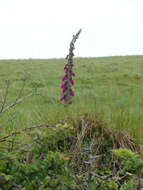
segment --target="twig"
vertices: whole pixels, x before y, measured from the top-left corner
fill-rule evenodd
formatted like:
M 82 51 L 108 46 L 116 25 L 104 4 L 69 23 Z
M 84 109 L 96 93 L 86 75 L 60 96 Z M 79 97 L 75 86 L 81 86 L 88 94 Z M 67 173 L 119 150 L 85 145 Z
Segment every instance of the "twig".
M 25 146 L 29 146 L 29 144 L 23 143 L 18 141 L 14 141 L 17 145 L 18 144 Z M 6 141 L 12 143 L 13 141 L 12 140 L 8 140 Z
M 93 173 L 93 177 L 94 176 L 102 180 L 107 180 L 113 175 L 111 174 L 108 176 L 101 176 L 97 174 Z
M 12 136 L 18 135 L 19 134 L 25 131 L 26 131 L 38 128 L 47 127 L 56 127 L 56 125 L 55 125 L 41 124 L 39 125 L 27 128 L 25 128 L 20 131 L 14 132 L 9 135 L 6 136 L 1 138 L 0 141 L 1 142 L 5 141 L 6 139 Z
M 13 107 L 17 104 L 21 102 L 25 99 L 33 95 L 40 95 L 37 93 L 33 93 L 29 94 L 21 98 L 17 99 L 15 100 L 17 101 L 15 101 L 6 107 L 1 110 L 0 113 L 1 114 L 5 112 L 9 109 Z
M 22 185 L 18 185 L 14 183 L 11 183 L 12 186 L 17 188 L 18 190 L 22 190 L 24 189 L 20 186 Z
M 74 175 L 76 180 L 75 181 L 78 186 L 80 189 L 81 190 L 85 190 L 78 177 L 75 173 Z
M 8 81 L 10 80 L 6 81 L 6 88 L 4 97 L 1 91 L 2 100 L 2 104 L 0 114 L 2 112 L 4 108 L 6 103 L 7 97 L 9 91 L 10 81 Z
M 92 156 L 92 145 L 90 141 L 88 144 L 88 161 L 84 163 L 87 163 L 88 165 L 88 181 L 87 179 L 88 186 L 88 190 L 91 190 L 92 186 L 92 165 L 93 161 Z
M 16 116 L 18 112 L 18 110 L 16 113 L 12 115 L 10 119 L 9 119 L 4 123 L 1 125 L 0 124 L 0 128 L 4 128 L 9 122 L 13 121 Z
M 87 164 L 88 169 L 87 173 L 88 175 L 88 179 L 85 181 L 83 181 L 87 183 L 87 189 L 90 190 L 92 189 L 92 177 L 95 176 L 103 180 L 109 179 L 108 178 L 112 175 L 104 177 L 103 177 L 96 174 L 94 174 L 94 172 L 92 170 L 93 163 L 95 160 L 96 159 L 100 157 L 104 156 L 104 154 L 100 155 L 93 156 L 92 154 L 92 150 L 93 142 L 89 141 L 88 143 L 88 147 L 84 148 L 81 149 L 86 152 L 82 153 L 83 155 L 87 155 L 88 156 L 88 160 L 83 162 L 86 164 Z
M 24 89 L 26 82 L 26 78 L 25 78 L 22 86 L 20 90 L 16 100 L 14 101 L 17 101 L 20 97 L 21 96 L 23 91 L 24 91 Z

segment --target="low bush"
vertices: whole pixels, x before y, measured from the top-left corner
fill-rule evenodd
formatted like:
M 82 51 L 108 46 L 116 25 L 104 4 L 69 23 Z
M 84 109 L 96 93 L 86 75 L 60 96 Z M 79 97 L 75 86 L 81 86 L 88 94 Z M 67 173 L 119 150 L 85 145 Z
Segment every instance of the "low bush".
M 32 136 L 34 134 L 30 144 L 25 147 L 22 147 L 22 142 L 16 144 L 16 137 L 10 137 L 0 144 L 2 145 L 0 148 L 0 190 L 15 190 L 19 189 L 26 190 L 81 190 L 89 189 L 89 174 L 91 173 L 90 181 L 91 185 L 90 190 L 136 190 L 141 189 L 142 185 L 143 169 L 143 161 L 139 153 L 139 147 L 131 136 L 126 132 L 125 135 L 121 137 L 119 132 L 117 137 L 116 133 L 112 132 L 110 128 L 105 127 L 105 123 L 99 120 L 91 118 L 89 116 L 85 116 L 80 119 L 69 121 L 69 124 L 58 124 L 53 127 L 49 127 L 39 130 L 39 129 L 28 135 Z M 91 152 L 83 152 L 88 150 L 88 143 L 92 141 L 92 155 L 97 157 L 92 163 L 91 167 L 92 173 L 89 169 L 89 165 L 88 163 Z M 11 141 L 11 138 L 15 138 L 15 141 Z
M 71 135 L 68 131 L 63 129 L 59 127 L 55 127 L 55 129 L 49 129 L 46 131 L 50 134 L 42 138 L 37 132 L 36 138 L 35 136 L 34 141 L 32 148 L 27 152 L 22 152 L 17 150 L 10 152 L 6 150 L 0 154 L 0 187 L 3 190 L 9 190 L 7 189 L 14 190 L 20 188 L 24 190 L 36 190 L 44 189 L 51 190 L 55 189 L 59 190 L 64 189 L 71 190 L 75 190 L 76 185 L 74 181 L 74 177 L 72 175 L 71 171 L 67 168 L 69 158 L 67 154 L 65 153 L 69 147 L 68 143 Z

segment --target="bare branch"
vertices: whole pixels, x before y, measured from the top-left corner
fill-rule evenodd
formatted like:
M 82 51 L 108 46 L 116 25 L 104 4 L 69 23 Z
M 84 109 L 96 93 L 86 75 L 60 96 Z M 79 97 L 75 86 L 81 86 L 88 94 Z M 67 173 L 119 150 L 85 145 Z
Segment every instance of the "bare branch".
M 34 126 L 27 128 L 25 128 L 19 131 L 11 133 L 11 134 L 1 138 L 0 141 L 1 142 L 5 141 L 7 138 L 17 135 L 23 132 L 27 131 L 38 128 L 47 127 L 56 127 L 56 125 L 55 125 L 42 124 L 35 126 Z
M 21 96 L 23 91 L 24 91 L 24 89 L 26 82 L 26 78 L 25 78 L 22 86 L 19 92 L 18 96 L 15 101 L 17 101 L 20 97 Z
M 1 92 L 2 100 L 2 104 L 0 114 L 2 112 L 4 108 L 6 103 L 7 97 L 9 91 L 10 81 L 8 81 L 10 80 L 6 81 L 6 88 L 4 96 L 3 95 Z
M 85 190 L 81 182 L 76 174 L 74 174 L 75 178 L 75 181 L 78 186 L 80 189 L 81 190 Z
M 6 125 L 10 122 L 12 122 L 19 112 L 18 111 L 16 112 L 4 123 L 0 125 L 0 128 L 4 128 L 6 126 L 8 126 Z
M 16 100 L 16 101 L 7 106 L 0 111 L 0 115 L 5 112 L 9 109 L 13 107 L 17 104 L 21 102 L 25 99 L 33 95 L 40 95 L 37 93 L 33 93 L 29 94 L 21 98 L 17 99 Z

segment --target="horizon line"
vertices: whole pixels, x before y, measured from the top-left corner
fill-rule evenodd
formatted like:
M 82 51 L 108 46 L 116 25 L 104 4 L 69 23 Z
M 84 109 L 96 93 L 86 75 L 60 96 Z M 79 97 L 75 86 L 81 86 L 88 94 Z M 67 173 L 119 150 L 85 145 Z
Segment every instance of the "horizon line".
M 55 58 L 57 57 L 47 58 L 34 58 L 30 57 L 28 58 L 7 58 L 1 59 L 0 57 L 0 61 L 5 60 L 41 60 L 56 59 L 65 59 L 65 57 L 59 57 Z M 83 57 L 85 56 L 81 57 L 83 56 L 79 57 L 74 57 L 74 59 L 83 58 L 102 58 L 117 57 L 122 57 L 137 56 L 143 56 L 143 54 L 134 54 L 136 55 L 132 54 L 134 55 L 117 55 L 103 56 L 96 56 L 98 57 L 94 56 L 96 57 L 92 56 L 87 56 Z

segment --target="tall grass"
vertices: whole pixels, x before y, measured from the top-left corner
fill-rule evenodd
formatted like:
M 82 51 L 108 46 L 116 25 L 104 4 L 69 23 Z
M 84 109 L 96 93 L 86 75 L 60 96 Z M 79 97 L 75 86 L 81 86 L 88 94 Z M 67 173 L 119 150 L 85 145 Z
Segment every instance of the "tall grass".
M 5 89 L 5 80 L 11 80 L 11 86 L 8 97 L 8 102 L 11 102 L 17 96 L 17 92 L 21 87 L 24 77 L 27 77 L 27 81 L 23 95 L 36 90 L 41 95 L 30 97 L 0 117 L 0 123 L 3 124 L 11 117 L 15 116 L 12 120 L 7 123 L 4 128 L 0 128 L 1 135 L 9 133 L 16 129 L 21 129 L 25 127 L 40 123 L 47 123 L 68 122 L 69 116 L 72 118 L 81 116 L 82 114 L 89 113 L 96 116 L 97 114 L 110 125 L 118 129 L 126 129 L 137 139 L 139 143 L 143 144 L 143 88 L 143 56 L 127 56 L 123 57 L 88 58 L 76 58 L 74 62 L 75 62 L 76 81 L 74 86 L 75 96 L 73 103 L 68 109 L 64 107 L 64 103 L 59 102 L 60 90 L 60 80 L 63 75 L 63 68 L 67 61 L 63 59 L 36 60 L 32 59 L 28 60 L 0 60 L 0 85 L 2 89 Z

